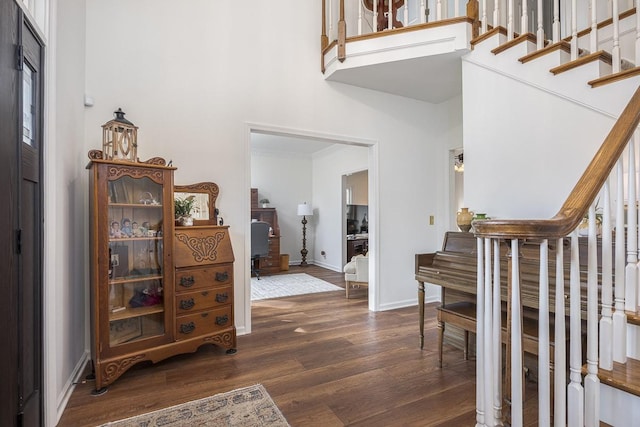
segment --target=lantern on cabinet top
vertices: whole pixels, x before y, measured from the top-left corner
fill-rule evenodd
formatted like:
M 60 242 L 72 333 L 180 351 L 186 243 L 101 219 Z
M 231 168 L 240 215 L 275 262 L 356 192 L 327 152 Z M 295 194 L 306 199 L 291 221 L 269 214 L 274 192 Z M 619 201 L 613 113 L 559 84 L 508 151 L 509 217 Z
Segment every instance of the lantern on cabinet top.
M 103 155 L 105 160 L 118 160 L 136 162 L 138 161 L 137 154 L 137 131 L 138 127 L 128 120 L 124 118 L 125 114 L 120 107 L 115 113 L 115 118 L 102 125 L 103 131 Z

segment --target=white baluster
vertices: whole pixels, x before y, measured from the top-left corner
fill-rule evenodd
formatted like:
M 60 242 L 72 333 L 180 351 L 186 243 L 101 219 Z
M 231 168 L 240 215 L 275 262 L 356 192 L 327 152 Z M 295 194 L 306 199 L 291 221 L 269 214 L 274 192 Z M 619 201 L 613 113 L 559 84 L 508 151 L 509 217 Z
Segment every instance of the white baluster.
M 494 426 L 503 426 L 502 419 L 502 343 L 501 336 L 502 332 L 501 321 L 501 294 L 500 255 L 499 240 L 494 238 L 493 243 L 493 324 L 493 331 L 492 336 L 494 353 L 493 354 L 493 391 L 494 395 L 493 402 L 493 408 Z
M 436 0 L 436 21 L 440 21 L 441 20 L 443 15 L 442 14 L 443 11 L 442 6 L 442 0 Z
M 392 29 L 394 28 L 393 15 L 392 10 L 393 12 L 393 1 L 389 1 L 388 3 L 387 18 L 387 27 L 388 29 Z
M 615 73 L 620 72 L 621 61 L 619 39 L 619 19 L 618 4 L 618 0 L 612 0 L 612 20 L 613 36 L 612 59 L 612 72 Z
M 621 363 L 626 363 L 626 337 L 627 321 L 625 311 L 625 241 L 624 237 L 625 233 L 624 208 L 624 169 L 622 157 L 618 160 L 617 173 L 616 228 L 615 251 L 615 311 L 613 315 L 613 361 Z
M 508 0 L 507 21 L 507 41 L 509 41 L 513 39 L 514 27 L 514 0 Z
M 599 426 L 599 410 L 600 406 L 599 397 L 600 382 L 597 375 L 598 371 L 598 290 L 597 276 L 598 274 L 597 251 L 597 237 L 595 211 L 595 203 L 589 209 L 588 265 L 587 282 L 587 374 L 584 380 L 585 400 L 585 427 L 595 427 Z
M 571 60 L 577 59 L 578 55 L 578 47 L 577 24 L 577 0 L 571 0 L 571 33 L 572 33 L 570 45 L 571 56 Z
M 488 28 L 487 15 L 487 0 L 482 0 L 482 4 L 481 25 L 481 31 L 483 34 L 487 32 Z
M 409 24 L 409 0 L 406 0 L 404 6 L 404 26 L 410 25 Z
M 590 43 L 590 47 L 591 53 L 598 51 L 598 42 L 597 15 L 597 11 L 596 0 L 591 0 L 590 4 L 591 14 L 591 22 Z
M 460 15 L 460 5 L 459 0 L 455 0 L 454 3 L 454 9 L 455 9 L 454 13 L 454 17 L 459 17 Z
M 358 35 L 362 35 L 363 27 L 363 7 L 364 9 L 363 2 L 361 1 L 359 2 L 358 13 Z
M 554 427 L 566 427 L 566 392 L 565 388 L 566 380 L 566 350 L 565 315 L 564 260 L 563 239 L 559 238 L 556 243 L 556 267 L 555 302 L 555 319 L 554 374 Z
M 373 0 L 373 17 L 372 28 L 374 29 L 374 33 L 378 31 L 377 25 L 378 19 L 378 1 L 384 1 L 382 0 Z
M 636 293 L 638 252 L 637 239 L 637 207 L 635 153 L 635 146 L 634 141 L 630 141 L 629 146 L 628 189 L 627 228 L 627 265 L 625 271 L 625 310 L 636 311 Z
M 485 419 L 485 399 L 484 382 L 491 379 L 484 379 L 485 349 L 484 323 L 482 320 L 484 317 L 484 251 L 482 238 L 477 238 L 477 297 L 476 308 L 477 312 L 476 317 L 477 321 L 476 340 L 476 427 L 482 427 L 486 426 Z
M 521 23 L 520 34 L 524 34 L 529 32 L 528 20 L 528 1 L 526 0 L 521 0 L 522 2 L 522 8 Z
M 636 13 L 636 31 L 635 54 L 635 63 L 638 64 L 640 63 L 640 13 Z M 638 11 L 640 10 L 640 0 L 636 0 L 635 3 L 635 10 Z
M 511 427 L 523 427 L 523 384 L 522 339 L 522 320 L 520 292 L 519 255 L 519 250 L 518 239 L 511 239 L 511 246 L 512 268 L 511 270 L 512 284 L 512 291 L 511 310 L 512 314 L 511 323 L 511 396 Z
M 553 0 L 553 18 L 552 31 L 553 43 L 556 43 L 560 41 L 560 0 Z
M 602 242 L 602 259 L 601 274 L 602 288 L 601 292 L 602 308 L 602 315 L 600 319 L 599 363 L 601 368 L 608 370 L 613 369 L 612 307 L 613 303 L 612 274 L 613 274 L 612 261 L 612 238 L 610 206 L 609 181 L 604 184 L 603 193 Z
M 337 37 L 333 32 L 334 25 L 333 24 L 334 21 L 333 16 L 333 1 L 329 0 L 328 3 L 328 14 L 327 12 L 328 20 L 328 34 L 329 40 L 335 40 L 338 38 Z
M 537 2 L 537 25 L 538 23 L 537 30 L 537 48 L 541 50 L 544 46 L 545 40 L 545 36 L 543 24 L 543 1 L 539 0 Z
M 484 285 L 484 315 L 485 351 L 486 357 L 484 367 L 484 375 L 485 381 L 484 386 L 485 402 L 485 416 L 486 424 L 494 426 L 493 413 L 493 386 L 494 382 L 493 367 L 493 359 L 501 356 L 501 348 L 495 349 L 492 344 L 492 335 L 493 331 L 492 324 L 493 317 L 492 312 L 492 270 L 491 265 L 492 261 L 491 250 L 492 250 L 491 239 L 486 238 L 484 244 L 485 255 L 484 258 L 484 272 L 485 276 Z
M 427 4 L 426 0 L 421 0 L 420 5 L 420 22 L 423 23 L 427 22 Z
M 494 1 L 493 20 L 493 27 L 495 28 L 501 25 L 500 8 L 501 0 L 496 0 Z
M 539 285 L 539 330 L 538 381 L 539 417 L 538 426 L 549 426 L 551 418 L 550 391 L 550 374 L 549 333 L 549 304 L 548 261 L 548 240 L 544 239 L 540 246 Z
M 567 392 L 567 399 L 568 427 L 584 427 L 584 390 L 581 383 L 581 367 L 582 363 L 581 344 L 581 321 L 580 298 L 580 281 L 579 248 L 577 233 L 574 231 L 571 236 L 570 295 L 570 381 Z

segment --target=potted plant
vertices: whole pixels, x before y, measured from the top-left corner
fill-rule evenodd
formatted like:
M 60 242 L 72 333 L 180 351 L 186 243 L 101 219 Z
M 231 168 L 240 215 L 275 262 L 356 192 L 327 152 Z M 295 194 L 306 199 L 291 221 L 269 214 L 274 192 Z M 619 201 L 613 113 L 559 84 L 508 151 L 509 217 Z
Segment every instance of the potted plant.
M 270 202 L 269 199 L 265 198 L 263 199 L 261 199 L 260 202 L 261 203 L 263 208 L 268 208 Z
M 175 219 L 178 225 L 188 226 L 193 225 L 193 218 L 192 214 L 194 209 L 195 200 L 195 196 L 192 195 L 185 198 L 177 198 L 174 200 L 175 210 Z

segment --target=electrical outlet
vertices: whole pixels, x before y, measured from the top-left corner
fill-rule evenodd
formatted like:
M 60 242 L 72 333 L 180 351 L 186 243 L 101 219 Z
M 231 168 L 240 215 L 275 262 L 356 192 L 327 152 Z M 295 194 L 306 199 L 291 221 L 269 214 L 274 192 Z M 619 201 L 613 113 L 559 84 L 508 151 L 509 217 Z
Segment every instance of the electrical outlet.
M 435 217 L 434 215 L 430 215 L 429 218 L 429 225 L 434 225 L 435 221 Z
M 321 255 L 326 259 L 326 253 L 323 249 L 323 251 L 321 251 Z

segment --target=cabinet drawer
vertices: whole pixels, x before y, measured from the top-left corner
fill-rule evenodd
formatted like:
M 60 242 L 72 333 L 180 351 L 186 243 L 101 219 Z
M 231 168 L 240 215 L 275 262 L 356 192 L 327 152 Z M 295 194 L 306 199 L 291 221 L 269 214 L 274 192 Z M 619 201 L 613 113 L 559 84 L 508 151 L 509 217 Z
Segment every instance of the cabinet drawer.
M 220 308 L 194 314 L 178 316 L 176 319 L 176 340 L 188 339 L 193 337 L 215 332 L 229 328 L 233 326 L 233 317 L 232 306 L 225 306 Z
M 176 313 L 180 315 L 193 312 L 210 309 L 216 307 L 233 303 L 233 287 L 229 285 L 222 287 L 218 287 L 180 294 L 176 296 Z
M 222 265 L 200 268 L 186 268 L 176 270 L 175 285 L 176 292 L 181 292 L 211 287 L 219 287 L 233 284 L 233 264 L 222 264 Z

